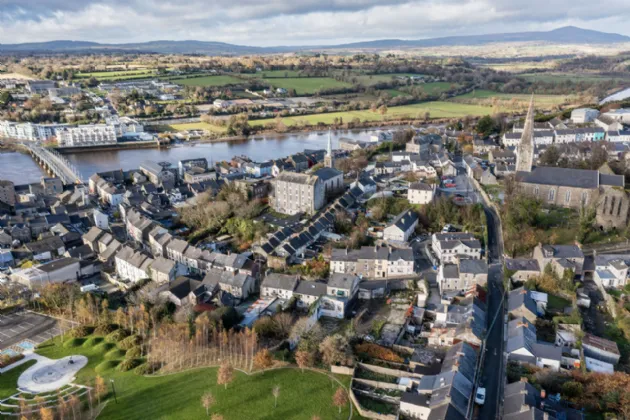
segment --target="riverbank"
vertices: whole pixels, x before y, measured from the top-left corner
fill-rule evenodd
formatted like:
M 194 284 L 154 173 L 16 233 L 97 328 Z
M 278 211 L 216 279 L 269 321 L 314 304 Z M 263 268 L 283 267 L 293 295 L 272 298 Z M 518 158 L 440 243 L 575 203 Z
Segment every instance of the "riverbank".
M 113 144 L 94 146 L 63 147 L 58 147 L 54 149 L 61 154 L 87 153 L 109 151 L 123 150 L 140 149 L 153 148 L 168 147 L 169 142 L 145 141 L 136 141 L 132 142 L 121 142 Z

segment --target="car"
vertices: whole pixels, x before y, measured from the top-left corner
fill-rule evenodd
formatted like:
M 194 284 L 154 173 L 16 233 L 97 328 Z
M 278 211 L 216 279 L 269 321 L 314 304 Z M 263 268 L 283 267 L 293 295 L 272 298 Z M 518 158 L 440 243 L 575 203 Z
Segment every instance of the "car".
M 449 224 L 448 224 L 444 226 L 442 230 L 442 233 L 447 233 L 451 231 L 452 226 Z
M 486 393 L 486 389 L 483 387 L 478 387 L 477 390 L 477 392 L 475 396 L 475 403 L 479 405 L 483 405 L 485 402 Z

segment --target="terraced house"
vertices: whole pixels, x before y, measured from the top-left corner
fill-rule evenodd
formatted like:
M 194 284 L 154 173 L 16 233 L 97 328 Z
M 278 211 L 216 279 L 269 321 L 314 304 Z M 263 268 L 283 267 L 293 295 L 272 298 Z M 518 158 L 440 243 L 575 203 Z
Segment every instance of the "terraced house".
M 414 257 L 412 248 L 401 248 L 381 247 L 375 246 L 373 247 L 363 247 L 359 250 L 333 249 L 331 257 L 330 266 L 331 273 L 352 273 L 363 277 L 376 279 L 383 278 L 393 278 L 414 275 Z

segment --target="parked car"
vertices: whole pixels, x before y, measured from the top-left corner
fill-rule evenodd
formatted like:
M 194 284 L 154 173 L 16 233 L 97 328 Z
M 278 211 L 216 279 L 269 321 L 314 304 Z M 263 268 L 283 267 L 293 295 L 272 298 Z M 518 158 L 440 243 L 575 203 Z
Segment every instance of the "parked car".
M 486 393 L 486 389 L 483 387 L 478 387 L 477 390 L 477 392 L 475 396 L 475 403 L 479 405 L 483 405 L 485 402 Z

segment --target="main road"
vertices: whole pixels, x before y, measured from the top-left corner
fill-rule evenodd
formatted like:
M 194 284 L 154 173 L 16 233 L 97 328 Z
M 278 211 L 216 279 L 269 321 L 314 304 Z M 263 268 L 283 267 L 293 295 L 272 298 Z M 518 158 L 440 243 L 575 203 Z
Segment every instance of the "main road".
M 478 412 L 478 419 L 498 419 L 502 417 L 502 402 L 506 374 L 504 359 L 504 327 L 505 293 L 503 283 L 503 245 L 500 221 L 498 216 L 493 209 L 485 207 L 488 229 L 488 261 L 489 265 L 488 278 L 488 293 L 487 306 L 488 328 L 485 343 L 485 354 L 481 355 L 481 370 L 478 385 L 486 388 L 486 394 L 485 403 Z

